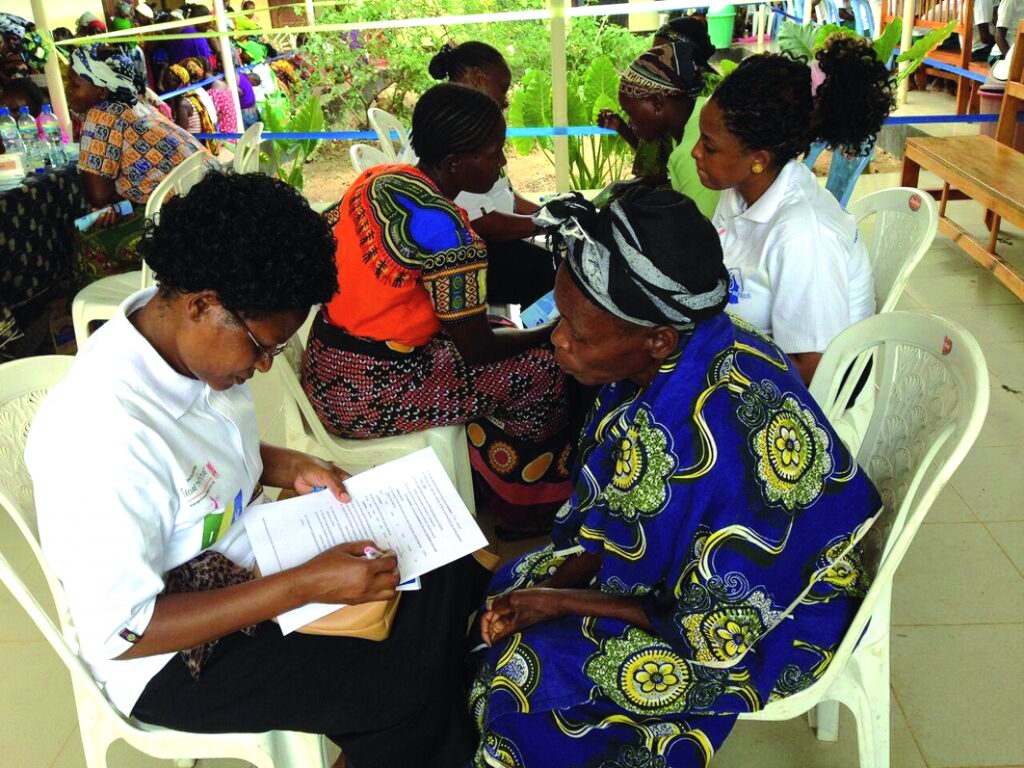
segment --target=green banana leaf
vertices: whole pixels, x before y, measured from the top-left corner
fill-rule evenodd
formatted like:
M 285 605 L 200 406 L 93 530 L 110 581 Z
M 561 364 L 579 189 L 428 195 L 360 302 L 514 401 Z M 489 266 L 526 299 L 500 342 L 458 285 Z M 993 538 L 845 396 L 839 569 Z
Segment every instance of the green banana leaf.
M 808 61 L 813 61 L 814 57 L 817 33 L 813 25 L 805 26 L 787 19 L 781 23 L 778 35 L 778 43 L 780 51 Z
M 887 24 L 881 35 L 874 41 L 873 46 L 877 57 L 884 64 L 888 66 L 893 54 L 895 50 L 900 44 L 902 32 L 902 19 L 898 18 L 894 18 L 891 22 Z
M 908 51 L 902 52 L 897 58 L 898 63 L 908 62 L 909 66 L 898 73 L 896 81 L 900 82 L 907 78 L 923 64 L 925 59 L 931 51 L 943 42 L 950 36 L 957 25 L 957 20 L 953 20 L 944 27 L 934 29 L 916 41 Z
M 287 131 L 298 133 L 317 133 L 324 130 L 324 115 L 318 95 L 312 94 L 299 105 L 292 116 Z M 298 142 L 304 159 L 309 157 L 320 143 L 320 140 L 303 140 Z
M 619 74 L 610 58 L 606 56 L 601 56 L 593 60 L 583 76 L 583 94 L 585 102 L 592 105 L 602 96 L 617 103 L 619 83 Z

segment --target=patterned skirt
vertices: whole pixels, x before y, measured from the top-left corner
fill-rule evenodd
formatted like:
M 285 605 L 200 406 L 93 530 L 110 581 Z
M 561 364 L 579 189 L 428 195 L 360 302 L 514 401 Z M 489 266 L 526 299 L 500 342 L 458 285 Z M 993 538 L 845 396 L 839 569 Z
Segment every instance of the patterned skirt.
M 551 519 L 556 509 L 570 496 L 569 467 L 572 452 L 568 422 L 568 382 L 548 347 L 539 347 L 500 362 L 470 367 L 463 361 L 453 342 L 442 334 L 418 349 L 353 337 L 328 323 L 320 314 L 312 325 L 304 363 L 303 386 L 323 424 L 333 433 L 350 438 L 371 438 L 404 434 L 444 425 L 465 424 L 478 491 L 486 495 L 486 503 L 502 522 L 523 528 Z
M 74 235 L 73 278 L 78 286 L 82 287 L 101 278 L 141 268 L 141 257 L 137 250 L 145 225 L 145 218 L 143 210 L 138 210 L 130 215 L 119 219 L 111 226 L 106 228 L 93 227 L 85 232 L 75 231 Z

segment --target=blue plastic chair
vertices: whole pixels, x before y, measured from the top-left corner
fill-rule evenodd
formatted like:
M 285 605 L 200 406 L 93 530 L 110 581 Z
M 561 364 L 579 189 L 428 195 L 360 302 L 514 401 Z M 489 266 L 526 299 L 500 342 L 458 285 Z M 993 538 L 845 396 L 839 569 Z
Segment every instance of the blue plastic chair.
M 845 209 L 859 178 L 874 156 L 875 148 L 873 145 L 867 152 L 850 159 L 840 152 L 834 150 L 826 184 L 826 188 L 837 199 L 841 206 Z M 825 148 L 824 143 L 813 143 L 803 162 L 812 169 L 817 158 Z
M 822 4 L 823 10 L 824 23 L 829 24 L 839 24 L 841 20 L 840 19 L 838 7 L 834 0 L 825 0 Z

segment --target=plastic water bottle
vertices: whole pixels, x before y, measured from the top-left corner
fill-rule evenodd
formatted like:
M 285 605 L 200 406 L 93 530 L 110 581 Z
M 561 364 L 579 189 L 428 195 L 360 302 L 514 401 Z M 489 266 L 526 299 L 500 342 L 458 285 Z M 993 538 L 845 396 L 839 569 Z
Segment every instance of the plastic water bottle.
M 38 132 L 46 146 L 49 162 L 55 168 L 63 167 L 67 161 L 62 139 L 61 131 L 59 123 L 54 115 L 50 104 L 44 104 L 37 120 Z
M 45 149 L 39 140 L 36 122 L 32 117 L 27 106 L 22 106 L 19 111 L 20 114 L 17 123 L 20 135 L 24 144 L 27 157 L 27 170 L 37 168 L 45 164 Z
M 17 153 L 25 153 L 26 149 L 20 133 L 18 123 L 12 115 L 7 107 L 0 107 L 0 140 L 3 144 L 5 152 L 10 154 Z

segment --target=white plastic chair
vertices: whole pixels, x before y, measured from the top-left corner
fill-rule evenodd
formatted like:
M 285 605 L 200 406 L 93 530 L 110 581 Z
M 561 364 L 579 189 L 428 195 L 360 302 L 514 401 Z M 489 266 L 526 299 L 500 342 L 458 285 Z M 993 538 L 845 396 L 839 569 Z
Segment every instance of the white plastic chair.
M 389 160 L 393 162 L 399 159 L 405 149 L 410 145 L 410 132 L 398 118 L 382 109 L 372 107 L 367 110 L 368 120 L 372 128 L 376 133 L 382 150 Z
M 259 171 L 260 145 L 262 140 L 263 122 L 256 122 L 246 129 L 235 145 L 232 166 L 234 173 L 243 174 L 253 173 Z
M 89 327 L 92 322 L 108 320 L 114 316 L 121 303 L 129 296 L 142 288 L 152 286 L 152 275 L 144 262 L 141 270 L 105 277 L 83 288 L 74 298 L 72 304 L 72 319 L 77 344 L 81 347 L 89 336 Z M 207 173 L 211 159 L 207 152 L 196 152 L 181 163 L 168 174 L 152 193 L 145 208 L 146 219 L 154 220 L 163 204 L 172 191 L 177 195 L 184 194 Z
M 426 447 L 433 449 L 471 513 L 476 514 L 465 427 L 458 425 L 443 426 L 403 435 L 371 439 L 346 439 L 329 434 L 319 419 L 300 382 L 304 351 L 303 345 L 298 337 L 293 337 L 285 351 L 275 362 L 269 374 L 276 377 L 282 389 L 285 435 L 285 443 L 287 447 L 313 454 L 334 462 L 352 474 L 368 469 Z
M 822 678 L 805 690 L 772 703 L 757 712 L 741 715 L 741 720 L 784 721 L 806 713 L 820 740 L 835 741 L 838 736 L 838 704 L 845 704 L 856 717 L 860 768 L 888 768 L 890 747 L 890 603 L 893 577 L 929 509 L 978 436 L 988 409 L 989 383 L 985 360 L 975 339 L 959 325 L 936 316 L 906 312 L 889 312 L 866 319 L 843 332 L 827 347 L 810 390 L 831 420 L 841 414 L 857 382 L 843 375 L 862 354 L 873 353 L 878 385 L 875 408 L 856 457 L 881 494 L 885 510 L 865 539 L 866 554 L 873 565 L 874 582 Z
M 350 158 L 354 169 L 359 173 L 361 173 L 375 166 L 386 164 L 390 162 L 394 162 L 393 158 L 389 158 L 383 151 L 373 146 L 367 144 L 357 143 L 350 146 Z
M 849 205 L 848 210 L 855 218 L 860 236 L 865 242 L 874 275 L 876 298 L 876 313 L 888 312 L 894 309 L 914 269 L 931 246 L 938 230 L 939 215 L 936 201 L 927 193 L 915 188 L 899 187 L 874 192 Z
M 0 486 L 0 505 L 9 513 L 37 559 L 56 607 L 59 628 L 41 606 L 36 597 L 0 552 L 0 581 L 8 588 L 70 672 L 87 768 L 107 768 L 106 754 L 110 745 L 119 738 L 152 757 L 177 760 L 179 766 L 192 766 L 197 758 L 232 758 L 244 760 L 260 768 L 327 768 L 322 736 L 295 732 L 272 732 L 257 734 L 192 734 L 156 727 L 123 716 L 112 706 L 78 655 L 78 641 L 62 586 L 43 557 L 39 543 L 31 481 L 22 457 L 31 421 L 50 388 L 65 374 L 75 358 L 68 356 L 49 356 L 24 359 L 0 366 Z

